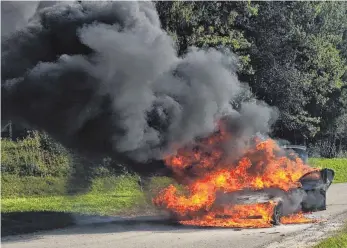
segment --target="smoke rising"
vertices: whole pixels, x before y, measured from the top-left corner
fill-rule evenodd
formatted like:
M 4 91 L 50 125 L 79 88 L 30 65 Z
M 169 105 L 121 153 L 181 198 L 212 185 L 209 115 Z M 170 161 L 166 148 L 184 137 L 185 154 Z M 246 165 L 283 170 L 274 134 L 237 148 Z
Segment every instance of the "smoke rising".
M 275 112 L 265 104 L 241 97 L 250 94 L 247 86 L 239 82 L 236 75 L 235 58 L 212 49 L 206 51 L 193 48 L 183 57 L 178 57 L 173 40 L 161 27 L 153 2 L 100 2 L 64 2 L 47 5 L 31 6 L 30 13 L 35 9 L 35 14 L 31 18 L 25 17 L 19 26 L 9 27 L 2 36 L 2 117 L 24 123 L 34 128 L 46 131 L 65 146 L 90 156 L 108 155 L 121 161 L 136 161 L 144 163 L 150 160 L 159 159 L 198 137 L 206 136 L 215 130 L 217 121 L 223 116 L 229 116 L 233 121 L 233 126 L 238 137 L 249 136 L 258 132 L 268 132 Z M 11 23 L 3 20 L 2 30 Z M 30 21 L 23 25 L 24 20 Z

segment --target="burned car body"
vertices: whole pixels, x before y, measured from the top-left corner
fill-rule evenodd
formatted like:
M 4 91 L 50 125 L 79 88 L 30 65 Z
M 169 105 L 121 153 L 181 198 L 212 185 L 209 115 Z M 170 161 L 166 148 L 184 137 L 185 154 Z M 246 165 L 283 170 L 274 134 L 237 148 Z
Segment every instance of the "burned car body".
M 305 196 L 301 203 L 302 211 L 307 212 L 325 210 L 326 208 L 326 193 L 332 182 L 336 173 L 331 169 L 323 169 L 319 171 L 314 171 L 306 174 L 302 176 L 299 180 L 301 187 L 295 190 L 300 191 L 305 193 Z M 308 163 L 308 154 L 305 146 L 290 145 L 281 147 L 285 150 L 293 151 L 302 159 L 304 163 Z
M 326 209 L 326 194 L 334 178 L 334 171 L 330 169 L 316 169 L 310 168 L 307 164 L 308 157 L 305 146 L 289 146 L 273 149 L 271 141 L 268 147 L 265 146 L 264 150 L 256 150 L 251 155 L 255 165 L 267 166 L 267 160 L 263 161 L 265 147 L 271 149 L 279 154 L 269 154 L 280 159 L 273 161 L 271 157 L 269 161 L 272 165 L 280 168 L 281 177 L 276 177 L 277 173 L 272 173 L 272 169 L 268 171 L 267 176 L 271 179 L 277 179 L 277 183 L 269 183 L 265 187 L 261 183 L 255 187 L 250 183 L 249 185 L 246 179 L 257 167 L 247 167 L 253 164 L 247 164 L 249 156 L 235 167 L 235 174 L 226 172 L 226 174 L 216 173 L 209 177 L 209 171 L 218 160 L 211 159 L 211 163 L 212 167 L 204 167 L 203 169 L 190 161 L 196 161 L 188 156 L 188 166 L 183 168 L 184 174 L 183 181 L 187 176 L 189 179 L 204 178 L 208 183 L 209 179 L 218 184 L 210 201 L 206 196 L 205 191 L 202 191 L 202 199 L 206 199 L 207 204 L 202 204 L 198 201 L 200 194 L 194 195 L 194 191 L 191 195 L 196 196 L 196 205 L 193 204 L 184 209 L 181 202 L 175 205 L 175 201 L 170 201 L 172 207 L 170 213 L 172 219 L 185 223 L 201 225 L 222 226 L 253 227 L 267 227 L 270 225 L 277 225 L 281 223 L 288 223 L 294 220 L 294 223 L 302 223 L 309 220 L 301 214 L 290 216 L 293 214 L 301 212 L 310 212 L 324 210 Z M 237 182 L 232 189 L 225 187 L 219 185 L 229 182 L 226 180 Z M 283 161 L 290 165 L 289 170 L 287 175 L 285 171 L 285 167 L 281 167 Z M 286 181 L 285 177 L 294 175 L 297 172 L 295 181 L 290 180 Z M 166 199 L 178 199 L 168 191 L 171 198 L 164 194 Z M 159 201 L 158 206 L 168 207 Z M 285 183 L 281 186 L 282 175 Z M 305 162 L 298 161 L 298 157 Z M 205 179 L 202 175 L 208 175 Z M 205 156 L 209 159 L 209 154 Z M 202 160 L 200 156 L 198 161 Z M 216 175 L 222 175 L 218 178 Z M 290 160 L 294 160 L 293 164 Z
M 326 193 L 332 182 L 335 174 L 333 170 L 329 169 L 322 169 L 322 170 L 314 172 L 309 173 L 303 176 L 300 180 L 302 187 L 297 190 L 302 190 L 306 192 L 306 196 L 301 203 L 302 209 L 305 212 L 325 210 L 326 208 Z
M 276 203 L 272 218 L 272 224 L 276 225 L 280 223 L 280 218 L 294 213 L 301 212 L 305 213 L 326 210 L 326 195 L 336 173 L 331 169 L 323 169 L 310 172 L 302 176 L 299 180 L 301 186 L 288 191 L 284 191 L 279 189 L 264 189 L 256 191 L 248 190 L 244 190 L 231 193 L 228 197 L 228 201 L 237 204 L 250 204 L 263 203 L 271 201 Z M 286 146 L 282 149 L 289 149 L 293 151 L 307 164 L 308 157 L 305 146 Z
M 231 193 L 223 197 L 228 203 L 248 205 L 259 203 L 265 203 L 271 201 L 276 203 L 272 218 L 272 224 L 276 225 L 280 223 L 280 218 L 294 213 L 301 212 L 301 211 L 305 213 L 310 212 L 321 211 L 326 209 L 326 193 L 332 182 L 334 177 L 334 171 L 330 169 L 323 169 L 318 171 L 314 171 L 306 174 L 300 179 L 301 187 L 285 191 L 278 189 L 264 189 L 256 191 L 248 190 L 244 190 Z M 257 216 L 249 216 L 249 218 L 253 218 Z M 218 203 L 223 204 L 223 201 Z

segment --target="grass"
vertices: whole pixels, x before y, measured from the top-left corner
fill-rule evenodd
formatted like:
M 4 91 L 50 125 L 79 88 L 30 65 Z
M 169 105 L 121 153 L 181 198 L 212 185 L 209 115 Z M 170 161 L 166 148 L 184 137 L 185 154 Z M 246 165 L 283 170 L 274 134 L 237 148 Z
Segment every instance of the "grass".
M 69 226 L 74 224 L 74 219 L 72 214 L 107 215 L 128 215 L 148 212 L 150 205 L 145 193 L 140 188 L 137 182 L 137 178 L 133 176 L 127 176 L 100 178 L 94 180 L 88 193 L 74 196 L 70 196 L 65 193 L 67 183 L 66 179 L 60 178 L 43 178 L 11 176 L 7 175 L 2 177 L 3 187 L 3 195 L 1 203 L 2 222 L 3 226 L 1 232 L 2 236 L 17 234 L 34 232 L 40 230 L 47 230 Z M 155 190 L 159 185 L 154 184 L 151 187 Z M 47 185 L 47 181 L 52 183 Z M 42 188 L 46 184 L 46 189 Z M 52 195 L 48 194 L 52 191 Z
M 133 213 L 137 211 L 149 209 L 150 205 L 150 198 L 162 188 L 170 184 L 173 179 L 162 177 L 153 178 L 146 187 L 149 194 L 142 191 L 135 176 L 127 176 L 98 178 L 93 181 L 90 191 L 86 194 L 74 196 L 70 196 L 65 193 L 66 179 L 50 178 L 20 177 L 7 175 L 2 177 L 2 193 L 1 212 L 4 213 L 34 211 L 70 212 L 88 214 L 111 215 L 127 213 Z M 49 184 L 46 182 L 54 182 Z
M 70 170 L 71 158 L 68 152 L 58 144 L 52 141 L 44 134 L 36 132 L 33 132 L 32 134 L 24 139 L 16 141 L 5 139 L 1 139 L 1 168 L 2 172 L 23 176 L 51 176 L 60 177 L 67 176 Z
M 335 172 L 335 177 L 333 182 L 336 183 L 342 183 L 347 182 L 347 158 L 335 158 L 331 159 L 317 158 L 310 158 L 309 160 L 309 164 L 315 167 L 322 168 L 329 168 L 334 170 Z
M 28 176 L 22 177 L 15 175 L 2 174 L 1 179 L 1 197 L 4 198 L 32 197 L 39 196 L 41 197 L 46 196 L 54 196 L 65 195 L 66 191 L 67 179 L 63 177 L 40 177 Z
M 146 187 L 151 195 L 147 195 L 141 190 L 136 177 L 132 176 L 106 177 L 94 179 L 91 190 L 86 194 L 75 196 L 68 196 L 66 193 L 67 182 L 66 178 L 60 177 L 35 177 L 31 176 L 21 177 L 17 175 L 2 174 L 2 190 L 1 194 L 2 198 L 2 212 L 43 211 L 75 212 L 99 214 L 117 214 L 127 212 L 131 212 L 148 204 L 150 197 L 156 195 L 160 189 L 167 186 L 173 182 L 171 178 L 163 177 L 154 177 Z M 313 166 L 322 168 L 326 167 L 334 169 L 336 173 L 334 183 L 347 182 L 347 159 L 321 159 L 311 158 L 309 162 Z
M 70 196 L 66 195 L 67 181 L 65 177 L 41 177 L 27 176 L 23 177 L 16 175 L 3 174 L 1 179 L 2 185 L 2 201 L 1 205 L 3 213 L 30 211 L 46 211 L 69 212 L 75 212 L 93 214 L 118 214 L 126 212 L 132 212 L 149 205 L 150 197 L 156 195 L 160 189 L 172 183 L 172 179 L 165 177 L 154 177 L 146 187 L 150 194 L 146 195 L 141 189 L 137 182 L 137 178 L 133 176 L 107 177 L 94 179 L 91 190 L 86 194 L 75 196 Z M 322 168 L 326 167 L 334 169 L 336 173 L 334 183 L 347 182 L 347 159 L 321 159 L 311 158 L 309 162 L 313 166 Z
M 109 194 L 98 195 L 92 194 L 86 194 L 86 195 L 71 197 L 73 196 L 57 196 L 35 197 L 25 198 L 27 197 L 4 199 L 2 201 L 2 213 L 13 212 L 44 211 L 64 212 L 103 215 L 112 215 L 124 213 L 125 211 L 130 212 L 135 211 L 140 205 L 140 204 L 145 202 L 143 195 L 137 195 L 121 197 L 115 195 Z
M 341 231 L 340 231 L 335 235 L 322 241 L 318 244 L 313 247 L 314 248 L 346 248 L 347 246 L 347 223 Z

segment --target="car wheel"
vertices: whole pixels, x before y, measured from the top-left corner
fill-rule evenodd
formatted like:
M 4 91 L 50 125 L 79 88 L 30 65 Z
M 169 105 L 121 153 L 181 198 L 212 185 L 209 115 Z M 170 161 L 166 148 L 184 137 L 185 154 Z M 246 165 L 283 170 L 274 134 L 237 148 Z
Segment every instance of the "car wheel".
M 272 217 L 272 219 L 271 224 L 274 225 L 278 225 L 280 224 L 280 220 L 283 214 L 283 204 L 284 203 L 280 202 L 275 206 L 274 211 Z

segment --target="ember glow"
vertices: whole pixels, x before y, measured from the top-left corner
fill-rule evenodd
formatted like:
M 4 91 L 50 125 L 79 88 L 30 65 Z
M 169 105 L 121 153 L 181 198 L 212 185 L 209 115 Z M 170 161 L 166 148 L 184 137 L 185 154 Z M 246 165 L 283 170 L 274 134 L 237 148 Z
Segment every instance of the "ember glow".
M 286 224 L 300 224 L 307 223 L 318 222 L 318 220 L 314 220 L 307 218 L 301 213 L 297 214 L 282 217 L 281 219 L 281 223 Z
M 316 169 L 304 164 L 302 160 L 294 155 L 290 157 L 271 139 L 253 138 L 248 147 L 238 159 L 231 160 L 225 144 L 232 139 L 232 135 L 221 126 L 220 130 L 209 137 L 200 141 L 192 147 L 179 148 L 176 155 L 166 158 L 166 164 L 174 171 L 176 179 L 183 187 L 171 185 L 160 192 L 153 200 L 155 205 L 167 210 L 175 216 L 181 224 L 203 226 L 234 227 L 248 228 L 255 227 L 272 227 L 274 209 L 277 203 L 273 201 L 247 204 L 233 203 L 232 201 L 221 203 L 217 200 L 219 195 L 225 195 L 243 190 L 251 190 L 255 191 L 264 189 L 275 188 L 285 191 L 302 186 L 298 181 L 303 175 Z M 314 222 L 315 221 L 305 217 L 302 212 L 281 218 L 281 223 L 285 224 Z

